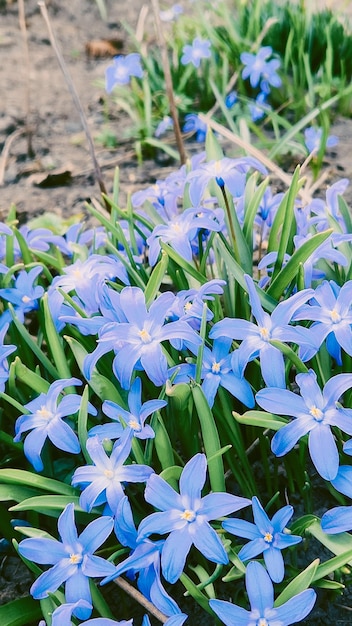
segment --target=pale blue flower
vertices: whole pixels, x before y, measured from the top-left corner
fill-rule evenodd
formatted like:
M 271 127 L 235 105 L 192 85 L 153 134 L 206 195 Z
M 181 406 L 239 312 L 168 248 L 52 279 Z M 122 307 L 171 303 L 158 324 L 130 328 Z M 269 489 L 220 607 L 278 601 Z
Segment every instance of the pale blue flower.
M 51 626 L 72 626 L 72 617 L 78 609 L 93 610 L 93 606 L 88 602 L 84 600 L 79 600 L 76 602 L 63 604 L 54 610 L 51 617 Z M 133 626 L 133 620 L 128 620 L 116 621 L 109 618 L 99 617 L 82 622 L 80 626 Z M 46 622 L 43 620 L 43 626 L 46 626 Z M 39 626 L 41 626 L 40 622 Z
M 189 133 L 191 132 L 195 133 L 195 140 L 200 143 L 204 142 L 206 137 L 207 127 L 205 123 L 201 120 L 197 114 L 191 114 L 193 113 L 185 115 L 185 122 L 182 129 L 184 133 Z
M 155 434 L 151 426 L 145 423 L 146 419 L 155 411 L 159 410 L 167 405 L 167 402 L 163 400 L 149 400 L 142 404 L 141 399 L 141 379 L 137 376 L 131 387 L 128 397 L 128 401 L 129 411 L 111 401 L 104 401 L 102 407 L 102 411 L 114 421 L 111 423 L 99 425 L 90 429 L 88 436 L 91 437 L 97 435 L 101 441 L 104 439 L 118 439 L 124 434 L 130 433 L 130 435 L 141 439 L 155 438 Z
M 115 356 L 113 363 L 113 371 L 124 389 L 129 389 L 131 376 L 134 368 L 137 364 L 141 367 L 156 386 L 162 386 L 167 381 L 167 360 L 161 346 L 161 342 L 176 338 L 186 340 L 195 346 L 201 344 L 201 339 L 190 327 L 186 322 L 180 321 L 165 323 L 168 310 L 173 302 L 174 296 L 171 292 L 162 293 L 147 309 L 143 290 L 136 287 L 125 287 L 120 294 L 120 306 L 126 318 L 126 322 L 112 323 L 103 327 L 100 333 L 98 345 L 95 351 L 86 358 L 84 364 L 84 373 L 88 380 L 97 361 L 104 353 L 114 350 Z
M 240 519 L 228 519 L 223 522 L 223 528 L 227 531 L 239 537 L 250 539 L 249 543 L 242 547 L 237 556 L 243 561 L 251 560 L 263 552 L 264 561 L 271 579 L 277 583 L 281 582 L 284 577 L 284 561 L 281 552 L 284 548 L 294 545 L 302 541 L 302 537 L 289 534 L 286 527 L 293 514 L 293 507 L 289 505 L 285 506 L 275 513 L 272 519 L 269 518 L 257 497 L 252 497 L 252 503 L 254 524 Z
M 193 544 L 207 559 L 217 563 L 228 563 L 228 557 L 225 549 L 216 531 L 210 526 L 209 521 L 239 510 L 249 504 L 251 500 L 225 493 L 211 493 L 201 498 L 201 492 L 206 479 L 207 460 L 204 454 L 197 454 L 185 465 L 180 478 L 180 495 L 162 478 L 154 473 L 148 480 L 145 492 L 145 500 L 161 511 L 150 515 L 141 522 L 138 533 L 138 542 L 154 533 L 162 534 L 170 533 L 162 549 L 161 558 L 162 571 L 166 580 L 173 583 L 178 580 L 184 568 L 187 555 Z
M 289 626 L 298 622 L 305 618 L 311 611 L 316 600 L 316 592 L 312 589 L 307 589 L 291 598 L 279 607 L 274 607 L 274 592 L 271 580 L 263 566 L 257 562 L 250 562 L 247 567 L 246 572 L 246 587 L 251 609 L 250 611 L 229 602 L 215 599 L 211 599 L 209 603 L 211 607 L 216 614 L 226 626 Z
M 159 138 L 162 135 L 168 130 L 173 128 L 173 121 L 171 117 L 169 116 L 164 116 L 164 117 L 158 125 L 154 133 L 155 137 Z
M 211 53 L 210 48 L 212 43 L 208 40 L 201 39 L 200 37 L 196 37 L 193 41 L 191 45 L 188 44 L 183 47 L 183 54 L 181 58 L 181 65 L 187 65 L 191 62 L 197 69 L 200 65 L 200 61 L 205 58 L 211 58 Z
M 279 303 L 270 315 L 263 310 L 253 279 L 249 276 L 245 275 L 248 292 L 253 315 L 257 323 L 241 319 L 226 318 L 215 324 L 209 334 L 209 338 L 228 337 L 238 340 L 243 340 L 239 348 L 236 352 L 240 369 L 244 368 L 248 362 L 259 356 L 262 376 L 268 386 L 286 388 L 284 358 L 282 352 L 270 344 L 270 339 L 276 339 L 283 342 L 293 342 L 299 344 L 311 344 L 309 329 L 288 325 L 295 311 L 313 295 L 313 290 L 304 290 Z
M 255 100 L 248 105 L 252 121 L 254 122 L 258 121 L 263 118 L 266 112 L 271 110 L 273 108 L 268 103 L 266 99 L 267 95 L 263 92 L 258 94 Z
M 322 128 L 317 128 L 312 126 L 305 129 L 304 134 L 305 144 L 309 152 L 313 152 L 314 151 L 318 152 L 320 148 L 323 134 Z M 338 143 L 338 137 L 334 135 L 327 136 L 326 145 L 327 148 L 335 147 Z
M 124 465 L 131 449 L 131 439 L 127 431 L 127 436 L 122 437 L 114 446 L 110 455 L 106 453 L 98 436 L 88 438 L 86 445 L 93 464 L 79 467 L 75 470 L 71 481 L 73 486 L 81 485 L 83 489 L 80 498 L 80 507 L 89 512 L 93 507 L 107 503 L 112 514 L 116 512 L 118 505 L 124 494 L 124 484 L 129 482 L 136 483 L 146 481 L 154 471 L 150 466 L 136 464 Z
M 106 77 L 106 89 L 107 93 L 111 93 L 113 89 L 116 85 L 125 85 L 129 83 L 132 76 L 139 78 L 143 78 L 143 70 L 141 64 L 141 57 L 139 53 L 132 53 L 125 56 L 121 54 L 113 58 L 113 65 L 107 67 L 105 75 Z
M 111 517 L 103 516 L 94 520 L 78 536 L 74 518 L 74 504 L 70 503 L 65 508 L 58 520 L 58 529 L 61 541 L 41 537 L 37 538 L 28 538 L 21 541 L 18 548 L 21 556 L 35 563 L 53 565 L 52 568 L 42 573 L 32 586 L 30 592 L 34 598 L 39 600 L 49 597 L 49 593 L 53 593 L 65 582 L 65 595 L 67 603 L 75 603 L 81 600 L 85 600 L 85 605 L 80 604 L 73 610 L 73 614 L 82 620 L 90 617 L 92 600 L 89 585 L 89 578 L 106 576 L 112 573 L 115 568 L 113 564 L 100 557 L 94 555 L 95 551 L 104 543 L 112 531 L 114 522 Z
M 260 390 L 256 396 L 257 403 L 265 410 L 280 415 L 291 416 L 295 418 L 275 433 L 271 443 L 272 450 L 276 456 L 283 456 L 292 449 L 300 438 L 309 433 L 308 442 L 309 451 L 313 462 L 318 472 L 324 479 L 332 481 L 337 477 L 339 462 L 339 453 L 330 427 L 335 426 L 347 434 L 352 435 L 352 423 L 350 410 L 341 408 L 337 403 L 342 394 L 348 389 L 352 387 L 352 374 L 339 374 L 330 378 L 321 392 L 314 370 L 296 375 L 296 383 L 300 389 L 301 395 L 285 389 L 268 388 Z
M 47 393 L 42 393 L 35 399 L 24 405 L 28 413 L 20 416 L 16 421 L 14 442 L 19 442 L 24 433 L 31 431 L 26 437 L 24 443 L 24 453 L 37 472 L 43 471 L 43 463 L 40 455 L 44 444 L 47 438 L 59 449 L 77 455 L 81 450 L 78 438 L 72 427 L 62 419 L 78 413 L 82 398 L 76 394 L 66 394 L 59 403 L 59 397 L 66 387 L 82 385 L 81 380 L 74 378 L 57 380 L 51 384 Z M 96 415 L 98 411 L 88 402 L 88 410 L 90 414 Z

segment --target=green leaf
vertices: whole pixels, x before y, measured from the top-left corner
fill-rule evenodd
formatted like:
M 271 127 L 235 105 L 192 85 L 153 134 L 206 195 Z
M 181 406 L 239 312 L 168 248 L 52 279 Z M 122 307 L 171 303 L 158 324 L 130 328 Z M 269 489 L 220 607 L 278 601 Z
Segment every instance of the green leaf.
M 119 393 L 117 387 L 108 379 L 102 375 L 94 368 L 92 375 L 89 381 L 89 385 L 101 400 L 110 400 L 121 406 L 125 407 L 125 401 Z M 88 353 L 82 345 L 75 339 L 65 335 L 64 338 L 69 345 L 74 355 L 81 373 L 83 373 L 83 366 L 84 360 Z
M 271 283 L 266 294 L 278 300 L 284 292 L 286 288 L 297 275 L 297 269 L 301 263 L 304 263 L 311 255 L 332 233 L 332 229 L 331 229 L 315 234 L 296 250 L 287 263 Z
M 88 408 L 88 399 L 89 389 L 88 385 L 86 385 L 83 393 L 78 416 L 77 428 L 79 441 L 81 446 L 82 452 L 87 463 L 90 464 L 92 461 L 86 447 L 87 438 L 88 438 L 87 432 Z
M 58 494 L 75 496 L 77 492 L 73 487 L 53 479 L 38 475 L 38 474 L 18 469 L 0 469 L 0 483 L 12 484 L 32 487 Z
M 28 626 L 29 623 L 40 620 L 42 614 L 40 604 L 34 600 L 29 595 L 23 598 L 19 598 L 4 605 L 0 606 L 0 622 L 1 626 Z
M 170 483 L 170 484 L 174 485 L 176 481 L 178 481 L 181 475 L 183 467 L 173 465 L 167 468 L 160 473 L 160 475 L 165 481 Z
M 199 282 L 202 285 L 207 282 L 207 278 L 199 272 L 188 262 L 184 259 L 172 248 L 167 244 L 161 241 L 160 240 L 160 245 L 162 249 L 167 253 L 168 257 L 174 261 L 180 267 Z
M 216 616 L 212 610 L 209 605 L 209 601 L 207 597 L 199 590 L 195 584 L 186 574 L 182 573 L 180 580 L 183 585 L 186 589 L 191 597 L 207 612 L 214 616 Z
M 242 268 L 233 257 L 230 251 L 229 251 L 227 242 L 220 233 L 219 236 L 214 238 L 214 248 L 216 246 L 225 264 L 227 272 L 230 276 L 233 276 L 243 289 L 247 292 L 247 285 L 244 278 L 245 273 Z M 278 302 L 271 297 L 261 289 L 258 288 L 257 291 L 263 308 L 270 313 L 274 310 Z
M 24 511 L 31 510 L 51 516 L 56 517 L 60 514 L 69 503 L 74 503 L 75 507 L 75 511 L 87 514 L 79 505 L 79 496 L 75 495 L 71 495 L 67 496 L 63 495 L 42 495 L 29 498 L 9 508 L 9 511 Z
M 13 322 L 16 327 L 22 338 L 38 359 L 39 361 L 47 371 L 55 380 L 60 378 L 58 371 L 47 356 L 41 350 L 37 343 L 28 332 L 25 327 L 18 319 L 11 304 L 9 304 L 9 308 L 11 312 L 13 318 Z
M 287 424 L 288 420 L 280 416 L 270 413 L 264 411 L 250 410 L 241 415 L 233 410 L 232 414 L 237 421 L 242 424 L 260 427 L 265 429 L 278 430 Z
M 167 271 L 169 258 L 167 254 L 163 250 L 161 253 L 161 260 L 157 264 L 154 269 L 148 281 L 147 285 L 145 289 L 145 298 L 147 309 L 154 300 L 160 288 L 163 279 Z
M 313 582 L 327 576 L 348 563 L 350 563 L 352 559 L 352 548 L 347 550 L 323 563 L 318 567 L 314 577 Z
M 341 555 L 352 549 L 352 537 L 350 533 L 344 532 L 339 533 L 335 535 L 330 535 L 324 532 L 321 527 L 320 520 L 316 520 L 313 524 L 311 524 L 307 530 L 312 535 L 321 543 L 332 552 L 336 555 Z M 348 563 L 352 566 L 352 557 Z
M 15 367 L 15 373 L 17 378 L 21 380 L 33 390 L 38 393 L 47 393 L 50 386 L 49 382 L 45 380 L 22 363 L 19 357 L 16 357 L 14 361 Z M 26 409 L 26 413 L 29 411 Z
M 274 603 L 274 607 L 279 607 L 290 599 L 294 596 L 303 591 L 309 587 L 313 580 L 319 564 L 319 559 L 315 559 L 311 564 L 289 583 L 286 587 L 276 599 Z
M 31 488 L 18 485 L 4 484 L 0 484 L 0 501 L 8 501 L 12 500 L 17 502 L 21 502 L 23 500 L 34 496 L 38 494 L 37 490 Z
M 226 492 L 223 461 L 221 455 L 217 454 L 221 449 L 220 440 L 214 417 L 210 408 L 208 402 L 200 385 L 195 383 L 192 385 L 192 393 L 195 406 L 200 424 L 205 453 L 208 461 L 208 468 L 211 487 L 214 492 Z
M 278 340 L 271 340 L 268 342 L 279 350 L 287 357 L 295 367 L 298 373 L 308 373 L 309 370 L 290 346 Z
M 41 299 L 44 313 L 45 331 L 49 348 L 59 375 L 58 378 L 67 379 L 71 378 L 72 375 L 67 363 L 67 358 L 64 351 L 62 339 L 59 335 L 55 327 L 50 311 L 48 299 L 48 294 L 46 293 Z

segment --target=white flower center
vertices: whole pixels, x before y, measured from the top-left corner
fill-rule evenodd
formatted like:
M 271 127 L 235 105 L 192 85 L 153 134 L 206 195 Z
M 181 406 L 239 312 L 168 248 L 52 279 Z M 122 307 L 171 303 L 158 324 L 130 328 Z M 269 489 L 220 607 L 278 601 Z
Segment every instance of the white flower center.
M 259 620 L 257 622 L 257 626 L 269 626 L 268 622 L 267 622 L 266 618 L 259 618 Z
M 221 364 L 218 362 L 216 362 L 214 361 L 211 369 L 214 374 L 218 374 L 219 373 L 221 368 Z
M 324 416 L 323 412 L 317 407 L 315 406 L 311 407 L 311 408 L 309 412 L 313 417 L 316 421 L 320 422 L 323 420 Z
M 38 415 L 44 419 L 45 419 L 48 421 L 52 419 L 53 415 L 54 414 L 50 411 L 43 405 L 37 412 Z
M 180 517 L 188 522 L 193 522 L 196 517 L 196 515 L 194 511 L 187 509 L 186 509 L 181 513 Z
M 77 553 L 71 553 L 69 559 L 71 564 L 75 564 L 76 565 L 81 563 L 82 562 L 82 558 L 81 554 Z
M 104 469 L 104 473 L 105 477 L 111 480 L 114 476 L 114 474 L 113 470 L 106 469 L 105 471 Z
M 150 343 L 152 339 L 151 336 L 147 330 L 143 329 L 140 332 L 139 330 L 139 335 L 143 343 Z
M 30 302 L 31 298 L 29 296 L 25 295 L 22 298 L 22 302 L 25 303 L 26 303 Z
M 263 341 L 269 341 L 270 337 L 270 333 L 268 329 L 265 327 L 259 327 L 259 329 L 260 335 Z
M 333 323 L 338 323 L 341 321 L 341 317 L 340 315 L 335 308 L 330 311 L 330 316 Z
M 273 535 L 269 532 L 266 532 L 264 535 L 264 541 L 268 543 L 272 543 L 273 539 Z
M 141 427 L 137 420 L 134 418 L 128 422 L 128 426 L 134 430 L 139 432 L 140 430 L 141 432 Z

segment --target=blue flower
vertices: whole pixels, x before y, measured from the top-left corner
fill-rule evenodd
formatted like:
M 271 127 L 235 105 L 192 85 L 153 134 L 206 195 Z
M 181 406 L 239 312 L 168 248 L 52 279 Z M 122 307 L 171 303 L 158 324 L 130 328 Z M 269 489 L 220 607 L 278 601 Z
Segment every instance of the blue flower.
M 116 85 L 124 85 L 129 83 L 132 76 L 139 78 L 143 78 L 143 70 L 141 64 L 141 57 L 139 53 L 132 53 L 125 56 L 121 55 L 114 57 L 113 64 L 106 69 L 105 77 L 106 75 L 106 89 L 107 93 L 111 93 L 113 89 Z
M 164 116 L 164 117 L 161 122 L 160 121 L 154 133 L 155 137 L 159 138 L 162 135 L 168 130 L 172 128 L 173 128 L 173 121 L 171 117 L 169 116 Z
M 61 541 L 41 537 L 24 539 L 19 545 L 19 553 L 25 558 L 36 563 L 53 565 L 54 567 L 42 573 L 32 586 L 30 592 L 35 599 L 47 598 L 49 594 L 55 592 L 65 581 L 65 595 L 67 603 L 75 603 L 80 600 L 84 600 L 91 605 L 92 601 L 89 585 L 89 577 L 102 577 L 111 574 L 115 567 L 112 563 L 93 554 L 105 541 L 112 531 L 114 522 L 112 518 L 103 516 L 93 521 L 78 536 L 74 518 L 74 503 L 69 503 L 58 519 L 58 529 Z M 73 612 L 79 619 L 88 619 L 91 613 L 91 608 L 86 605 L 76 607 Z
M 322 128 L 308 127 L 310 128 L 306 128 L 304 132 L 305 144 L 309 152 L 313 152 L 313 150 L 317 152 L 319 151 L 321 145 L 323 130 L 322 132 Z M 326 147 L 329 148 L 333 147 L 337 145 L 339 140 L 336 135 L 331 135 L 327 137 L 326 143 Z
M 352 530 L 352 506 L 337 506 L 326 512 L 322 517 L 321 522 L 321 526 L 323 531 L 328 534 L 336 534 Z
M 216 323 L 209 334 L 210 338 L 227 337 L 239 340 L 243 340 L 237 352 L 238 366 L 244 368 L 249 361 L 259 356 L 263 379 L 268 386 L 286 388 L 284 359 L 282 352 L 270 344 L 271 339 L 293 342 L 300 344 L 312 344 L 308 329 L 290 326 L 289 323 L 295 311 L 312 296 L 314 290 L 304 290 L 279 303 L 273 312 L 271 316 L 263 310 L 253 279 L 249 276 L 245 275 L 252 312 L 258 324 L 242 319 L 236 319 L 226 318 Z
M 276 432 L 271 443 L 272 450 L 276 456 L 283 456 L 292 449 L 299 439 L 309 433 L 308 442 L 309 451 L 313 462 L 319 474 L 325 479 L 331 481 L 336 478 L 339 465 L 339 454 L 330 426 L 335 426 L 352 436 L 352 422 L 349 410 L 341 408 L 336 404 L 340 397 L 346 390 L 352 387 L 352 374 L 339 374 L 331 378 L 321 392 L 314 370 L 296 375 L 296 382 L 300 389 L 301 396 L 286 389 L 278 389 L 272 388 L 260 390 L 256 396 L 257 403 L 266 410 L 275 414 L 291 416 L 296 418 Z
M 9 324 L 4 324 L 2 328 L 0 328 L 0 392 L 3 392 L 5 388 L 5 385 L 9 377 L 9 367 L 7 359 L 8 356 L 18 348 L 14 345 L 4 344 L 4 340 L 9 326 Z
M 167 402 L 163 400 L 150 400 L 142 404 L 141 399 L 141 379 L 137 376 L 131 387 L 128 397 L 129 412 L 112 401 L 104 401 L 102 407 L 102 411 L 115 422 L 94 427 L 88 432 L 89 438 L 98 434 L 99 440 L 108 439 L 116 439 L 129 432 L 131 435 L 140 439 L 155 438 L 155 433 L 149 424 L 145 425 L 145 420 L 155 411 L 159 410 L 167 405 Z
M 240 57 L 242 62 L 245 66 L 242 72 L 242 78 L 245 79 L 249 78 L 251 86 L 254 88 L 260 84 L 261 90 L 267 94 L 271 91 L 269 85 L 271 85 L 278 88 L 281 84 L 281 80 L 276 72 L 280 65 L 280 61 L 276 59 L 269 61 L 266 60 L 272 55 L 272 49 L 270 46 L 266 46 L 259 49 L 259 50 L 256 54 L 245 52 L 242 53 Z
M 284 563 L 281 550 L 287 547 L 298 543 L 302 541 L 302 537 L 287 533 L 286 525 L 293 514 L 293 507 L 288 505 L 277 511 L 271 521 L 259 501 L 257 497 L 252 497 L 252 504 L 254 520 L 254 524 L 238 519 L 229 519 L 224 521 L 222 525 L 225 530 L 237 536 L 250 539 L 249 543 L 242 547 L 237 556 L 243 561 L 250 560 L 263 552 L 265 564 L 272 580 L 277 583 L 281 582 L 284 577 Z
M 88 602 L 81 599 L 76 602 L 63 604 L 54 610 L 51 617 L 51 626 L 72 626 L 72 615 L 76 613 L 77 609 L 84 609 L 92 611 L 94 607 Z M 133 620 L 127 620 L 117 621 L 107 618 L 100 617 L 91 619 L 80 624 L 83 626 L 133 626 Z M 46 626 L 46 622 L 40 622 L 39 626 Z
M 313 608 L 316 598 L 316 592 L 312 589 L 307 589 L 291 598 L 279 607 L 274 608 L 274 594 L 272 582 L 263 566 L 257 562 L 250 562 L 247 567 L 246 572 L 246 587 L 251 609 L 252 610 L 248 611 L 241 607 L 225 601 L 213 599 L 209 601 L 210 606 L 216 614 L 226 626 L 289 626 L 304 619 Z
M 77 386 L 82 384 L 81 380 L 74 378 L 59 380 L 53 383 L 46 394 L 42 393 L 35 399 L 23 406 L 29 411 L 17 419 L 15 426 L 15 442 L 20 441 L 22 434 L 31 431 L 26 437 L 24 443 L 24 453 L 37 472 L 42 471 L 43 465 L 40 454 L 46 439 L 49 438 L 54 445 L 61 450 L 75 454 L 80 452 L 80 446 L 77 436 L 69 424 L 61 419 L 73 415 L 79 410 L 82 398 L 76 394 L 66 394 L 58 404 L 58 399 L 64 388 L 71 386 Z M 88 409 L 92 415 L 96 415 L 96 410 L 89 402 Z
M 175 338 L 184 339 L 197 346 L 201 343 L 201 339 L 189 326 L 186 322 L 178 321 L 165 324 L 166 315 L 175 296 L 170 292 L 162 293 L 151 305 L 147 311 L 145 300 L 145 295 L 142 289 L 135 287 L 125 287 L 120 294 L 120 306 L 126 318 L 126 322 L 108 324 L 101 329 L 97 349 L 84 360 L 84 373 L 86 377 L 90 378 L 92 370 L 97 360 L 108 351 L 114 350 L 115 356 L 113 363 L 113 371 L 124 389 L 129 389 L 132 372 L 137 363 L 143 368 L 148 376 L 157 387 L 163 385 L 167 379 L 167 361 L 161 346 L 161 342 Z
M 191 45 L 186 44 L 183 48 L 183 54 L 181 58 L 181 64 L 185 65 L 192 63 L 197 69 L 200 65 L 201 58 L 202 59 L 211 57 L 211 50 L 210 52 L 211 42 L 208 40 L 204 40 L 196 36 Z
M 266 100 L 267 96 L 264 92 L 260 92 L 254 101 L 249 103 L 249 109 L 252 121 L 254 122 L 258 121 L 264 117 L 266 111 L 268 111 L 272 109 L 271 105 L 268 104 Z
M 38 285 L 34 287 L 34 282 L 42 271 L 42 266 L 38 266 L 31 269 L 29 272 L 25 271 L 20 271 L 16 279 L 14 288 L 9 287 L 0 289 L 0 297 L 14 305 L 17 312 L 19 310 L 23 313 L 36 309 L 38 309 L 38 301 L 44 293 L 44 288 Z
M 228 563 L 228 557 L 225 549 L 215 530 L 210 526 L 209 521 L 239 510 L 250 504 L 250 500 L 225 493 L 211 493 L 202 498 L 201 491 L 205 483 L 207 462 L 204 454 L 197 454 L 185 465 L 180 478 L 180 495 L 162 478 L 154 473 L 148 480 L 145 492 L 145 500 L 161 511 L 150 515 L 142 521 L 139 527 L 138 536 L 138 542 L 154 533 L 162 534 L 170 533 L 162 549 L 161 558 L 162 571 L 166 579 L 171 583 L 177 582 L 183 570 L 188 552 L 193 544 L 208 559 L 217 563 Z
M 297 310 L 293 316 L 293 320 L 311 320 L 314 322 L 310 330 L 315 339 L 316 348 L 302 347 L 300 350 L 300 356 L 304 361 L 313 357 L 325 339 L 328 352 L 334 357 L 339 365 L 342 365 L 341 348 L 352 357 L 352 280 L 345 282 L 341 288 L 333 281 L 323 281 L 315 290 L 314 297 L 309 304 L 304 305 Z
M 137 483 L 146 481 L 154 471 L 149 466 L 136 464 L 124 465 L 131 449 L 131 439 L 128 432 L 114 446 L 109 457 L 97 436 L 87 439 L 87 450 L 94 464 L 80 467 L 75 470 L 71 481 L 73 486 L 82 485 L 83 489 L 80 498 L 80 507 L 89 512 L 95 506 L 107 503 L 111 512 L 115 514 L 118 505 L 124 494 L 123 482 L 130 482 Z
M 115 574 L 104 579 L 100 584 L 104 584 L 127 572 L 130 577 L 134 577 L 138 575 L 137 583 L 138 587 L 142 594 L 156 606 L 160 611 L 166 615 L 180 614 L 180 610 L 177 604 L 168 594 L 162 584 L 160 576 L 161 571 L 160 564 L 160 556 L 164 541 L 162 540 L 154 542 L 146 538 L 139 541 L 137 531 L 134 524 L 131 507 L 129 503 L 128 499 L 125 495 L 121 500 L 117 508 L 115 520 L 115 532 L 121 544 L 132 548 L 132 552 L 126 559 L 116 566 Z
M 206 134 L 207 128 L 206 124 L 201 120 L 197 114 L 187 114 L 185 117 L 185 122 L 182 129 L 184 133 L 191 133 L 189 132 L 195 133 L 196 137 L 195 136 L 196 141 L 200 143 L 205 141 Z
M 160 17 L 161 21 L 168 22 L 170 22 L 176 20 L 183 12 L 183 7 L 179 4 L 175 4 L 168 9 L 161 11 L 160 12 Z
M 225 100 L 225 105 L 227 109 L 231 109 L 238 100 L 238 98 L 237 91 L 233 90 L 234 91 L 229 92 L 226 97 Z
M 176 216 L 166 224 L 158 224 L 148 238 L 146 243 L 149 247 L 149 263 L 152 267 L 156 264 L 160 251 L 160 241 L 170 244 L 173 249 L 182 257 L 186 260 L 191 262 L 193 253 L 191 243 L 197 236 L 200 229 L 218 232 L 223 228 L 223 212 L 219 211 L 215 214 L 213 210 L 200 207 L 186 209 L 182 214 Z
M 250 157 L 242 157 L 236 159 L 225 157 L 217 161 L 213 160 L 199 165 L 199 167 L 189 173 L 186 180 L 189 184 L 189 192 L 192 203 L 195 207 L 199 206 L 205 190 L 210 181 L 214 180 L 220 188 L 227 187 L 233 197 L 240 197 L 244 193 L 246 178 L 246 174 L 251 166 L 266 175 L 266 170 L 257 159 Z

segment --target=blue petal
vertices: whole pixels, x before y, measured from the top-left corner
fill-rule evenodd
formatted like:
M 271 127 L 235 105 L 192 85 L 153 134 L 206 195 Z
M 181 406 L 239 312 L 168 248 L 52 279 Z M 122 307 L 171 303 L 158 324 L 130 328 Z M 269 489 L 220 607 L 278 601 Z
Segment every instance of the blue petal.
M 47 433 L 49 438 L 55 446 L 59 449 L 73 454 L 77 454 L 80 452 L 81 448 L 78 438 L 71 427 L 61 419 L 55 419 L 49 424 Z
M 116 569 L 114 564 L 101 557 L 93 555 L 85 556 L 82 566 L 82 571 L 85 576 L 92 577 L 99 577 L 110 576 L 114 573 Z
M 310 454 L 313 462 L 319 474 L 325 479 L 330 481 L 336 478 L 339 465 L 339 455 L 335 441 L 329 426 L 321 423 L 317 427 L 311 430 L 308 442 Z
M 268 544 L 265 541 L 263 537 L 259 537 L 250 541 L 245 545 L 241 549 L 238 553 L 238 557 L 243 561 L 245 561 L 253 559 L 260 554 L 266 549 Z
M 292 505 L 287 505 L 278 511 L 277 511 L 272 518 L 271 522 L 273 526 L 275 532 L 279 532 L 283 530 L 292 516 L 294 511 Z
M 82 532 L 79 537 L 80 542 L 84 548 L 85 554 L 92 554 L 102 545 L 113 530 L 114 522 L 113 518 L 106 516 L 102 516 L 88 524 L 88 525 Z
M 193 539 L 193 542 L 197 549 L 208 559 L 217 563 L 227 564 L 229 560 L 225 549 L 219 537 L 216 532 L 206 521 L 200 524 L 198 523 L 192 525 L 194 528 L 195 532 L 190 532 Z
M 283 426 L 280 430 L 276 432 L 271 442 L 271 449 L 276 456 L 283 456 L 292 449 L 299 439 L 309 432 L 312 427 L 313 417 L 307 416 L 295 419 L 287 425 Z
M 247 521 L 233 518 L 226 520 L 222 523 L 223 528 L 228 532 L 236 536 L 245 538 L 250 539 L 258 539 L 262 536 L 255 524 Z
M 75 525 L 74 510 L 74 503 L 69 503 L 65 508 L 61 514 L 58 519 L 58 531 L 62 541 L 64 545 L 69 547 L 74 550 L 78 539 L 77 530 Z
M 64 547 L 61 543 L 54 539 L 53 540 L 42 537 L 38 538 L 28 538 L 21 541 L 19 545 L 19 551 L 22 556 L 35 563 L 44 564 L 55 564 L 60 560 L 68 556 Z
M 280 350 L 269 344 L 267 344 L 260 349 L 260 361 L 262 376 L 267 386 L 277 388 L 285 389 L 286 387 L 284 357 Z
M 180 530 L 173 531 L 166 540 L 162 550 L 161 561 L 162 571 L 166 580 L 171 583 L 175 583 L 180 577 L 184 568 L 185 562 L 192 543 L 192 538 L 188 530 L 188 522 L 187 526 Z
M 284 577 L 284 561 L 280 550 L 272 546 L 270 546 L 263 554 L 266 567 L 271 578 L 273 582 L 278 583 L 282 581 Z
M 263 536 L 268 532 L 273 533 L 273 526 L 269 518 L 257 497 L 255 495 L 252 499 L 252 505 L 254 521 L 260 531 Z
M 181 518 L 181 514 L 179 510 L 169 510 L 171 511 L 153 513 L 147 517 L 143 519 L 139 526 L 137 540 L 139 542 L 154 533 L 162 534 L 180 529 L 188 525 L 188 522 Z
M 145 491 L 145 498 L 147 502 L 151 504 L 156 508 L 162 511 L 165 511 L 176 508 L 182 511 L 184 507 L 182 505 L 180 496 L 163 478 L 156 474 L 152 474 L 148 480 Z
M 250 618 L 250 612 L 241 607 L 222 600 L 211 599 L 209 602 L 211 608 L 226 626 L 248 626 Z
M 326 512 L 323 516 L 321 522 L 321 526 L 324 532 L 328 534 L 335 534 L 351 530 L 352 528 L 352 506 L 338 506 Z
M 274 595 L 272 582 L 264 567 L 259 563 L 251 560 L 246 569 L 246 587 L 252 611 L 256 609 L 258 610 L 260 615 L 264 614 L 265 609 L 273 607 Z
M 278 389 L 271 388 L 260 390 L 256 395 L 256 402 L 265 410 L 280 415 L 286 415 L 296 417 L 300 417 L 308 412 L 307 407 L 303 399 L 298 395 L 286 389 Z
M 201 491 L 204 485 L 206 478 L 207 462 L 205 454 L 198 453 L 191 459 L 187 463 L 183 469 L 179 483 L 181 498 L 185 508 L 193 508 L 195 502 L 201 499 Z M 186 504 L 183 502 L 185 497 L 190 501 Z
M 85 576 L 80 568 L 78 568 L 76 573 L 66 580 L 65 589 L 65 595 L 67 603 L 74 603 L 81 599 L 85 600 L 87 603 L 92 604 L 92 601 L 89 584 L 89 579 Z M 74 611 L 75 616 L 82 620 L 89 618 L 93 610 L 87 606 L 78 606 Z
M 316 601 L 316 592 L 312 589 L 307 589 L 293 597 L 285 603 L 275 609 L 275 619 L 279 620 L 286 625 L 294 624 L 304 619 L 311 611 Z
M 36 599 L 42 599 L 48 597 L 49 593 L 55 592 L 61 585 L 65 581 L 77 571 L 77 565 L 70 564 L 69 558 L 62 560 L 47 571 L 43 572 L 33 584 L 30 590 L 31 595 Z
M 342 493 L 352 499 L 352 466 L 340 466 L 337 474 L 336 478 L 331 481 L 333 487 Z
M 352 387 L 352 378 L 351 374 L 344 373 L 331 377 L 325 385 L 323 391 L 323 395 L 326 405 L 330 405 L 335 406 L 336 401 L 338 401 L 341 395 L 348 389 Z
M 246 498 L 236 496 L 231 494 L 221 493 L 211 493 L 202 498 L 202 505 L 198 512 L 200 514 L 205 516 L 208 521 L 210 520 L 217 519 L 221 517 L 237 511 L 251 504 L 250 500 Z

